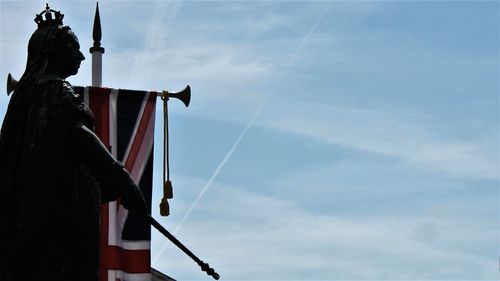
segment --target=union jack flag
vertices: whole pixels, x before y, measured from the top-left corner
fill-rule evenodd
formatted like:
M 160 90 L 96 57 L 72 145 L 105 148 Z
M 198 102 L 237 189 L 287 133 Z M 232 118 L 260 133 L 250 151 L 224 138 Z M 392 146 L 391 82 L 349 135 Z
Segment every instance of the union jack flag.
M 76 92 L 83 95 L 85 103 L 90 107 L 96 118 L 95 131 L 103 143 L 110 148 L 111 153 L 123 164 L 140 188 L 151 210 L 152 177 L 153 171 L 153 150 L 156 92 L 137 91 L 94 87 L 74 87 Z M 142 218 L 129 213 L 117 200 L 101 206 L 100 281 L 151 281 L 150 251 L 151 232 L 149 223 Z

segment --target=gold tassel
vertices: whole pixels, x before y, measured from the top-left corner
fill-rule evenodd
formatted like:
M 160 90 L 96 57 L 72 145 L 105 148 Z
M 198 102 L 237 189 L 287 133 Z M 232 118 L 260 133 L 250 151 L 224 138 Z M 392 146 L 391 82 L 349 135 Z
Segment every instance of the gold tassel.
M 168 199 L 172 199 L 173 197 L 173 191 L 172 184 L 170 180 L 167 180 L 164 184 L 163 194 L 164 198 Z
M 164 91 L 162 97 L 163 102 L 164 120 L 164 144 L 163 161 L 164 165 L 163 170 L 163 178 L 164 184 L 163 193 L 163 197 L 160 204 L 160 216 L 168 216 L 170 213 L 170 209 L 169 205 L 168 200 L 173 198 L 173 191 L 172 184 L 169 178 L 169 145 L 168 122 L 168 108 L 167 104 L 169 92 Z
M 162 198 L 160 205 L 160 215 L 163 216 L 169 216 L 170 212 L 170 209 L 168 201 L 166 198 Z
M 167 216 L 170 214 L 170 210 L 168 200 L 166 199 L 172 199 L 173 197 L 173 191 L 172 184 L 170 180 L 167 180 L 164 184 L 163 193 L 163 197 L 160 204 L 160 215 L 163 216 Z

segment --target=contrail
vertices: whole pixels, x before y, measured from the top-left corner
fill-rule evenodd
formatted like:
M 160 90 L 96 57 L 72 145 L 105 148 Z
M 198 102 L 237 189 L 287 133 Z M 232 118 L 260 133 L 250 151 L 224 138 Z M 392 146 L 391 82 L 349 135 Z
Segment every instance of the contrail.
M 293 63 L 307 41 L 325 14 L 330 9 L 329 5 L 320 15 L 310 29 L 296 50 L 290 58 L 279 78 L 275 82 L 270 92 L 266 95 L 254 114 L 252 118 L 240 134 L 229 151 L 228 151 L 223 159 L 214 172 L 211 177 L 198 196 L 187 211 L 179 224 L 173 232 L 175 235 L 190 215 L 203 196 L 220 172 L 228 160 L 232 155 L 247 132 L 253 125 L 268 101 L 271 96 L 284 77 L 288 69 Z M 158 259 L 166 248 L 167 243 L 165 242 L 159 252 L 152 261 L 154 265 Z
M 144 39 L 144 51 L 148 54 L 147 58 L 139 55 L 135 57 L 131 69 L 135 70 L 129 74 L 130 78 L 137 77 L 146 77 L 152 74 L 152 70 L 151 65 L 155 62 L 165 49 L 168 41 L 164 36 L 168 36 L 168 31 L 173 21 L 182 8 L 183 1 L 175 1 L 173 2 L 157 2 L 149 24 L 148 31 Z

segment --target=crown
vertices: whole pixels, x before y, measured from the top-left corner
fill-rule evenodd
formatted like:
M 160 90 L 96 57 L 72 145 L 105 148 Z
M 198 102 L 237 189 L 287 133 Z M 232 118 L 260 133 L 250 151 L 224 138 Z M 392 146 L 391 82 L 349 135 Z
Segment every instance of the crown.
M 51 10 L 47 2 L 46 7 L 46 9 L 40 13 L 36 15 L 36 16 L 34 20 L 37 24 L 39 28 L 40 27 L 52 24 L 62 25 L 63 23 L 62 21 L 64 17 L 64 15 L 59 11 Z

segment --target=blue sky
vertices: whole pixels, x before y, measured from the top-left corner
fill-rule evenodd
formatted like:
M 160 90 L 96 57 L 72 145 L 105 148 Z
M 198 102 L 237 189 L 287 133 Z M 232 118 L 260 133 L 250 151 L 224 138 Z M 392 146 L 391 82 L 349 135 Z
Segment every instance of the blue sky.
M 198 1 L 101 1 L 100 8 L 103 31 L 103 84 L 107 87 L 153 90 L 179 90 L 189 83 L 193 89 L 192 105 L 187 109 L 174 101 L 170 103 L 171 153 L 171 174 L 174 190 L 170 217 L 158 219 L 228 280 L 497 280 L 500 245 L 499 179 L 500 171 L 499 88 L 499 3 L 495 1 Z M 0 5 L 0 85 L 4 85 L 8 72 L 19 78 L 24 70 L 27 40 L 36 27 L 31 18 L 45 6 L 43 1 L 2 1 Z M 74 30 L 87 57 L 78 75 L 68 79 L 75 85 L 90 85 L 90 64 L 91 28 L 95 4 L 91 1 L 51 1 L 50 6 L 65 13 L 65 23 Z M 153 232 L 153 266 L 179 280 L 206 278 L 186 256 Z M 160 151 L 157 147 L 154 205 L 160 200 L 161 180 Z M 9 98 L 0 94 L 0 111 L 2 118 Z M 157 142 L 161 143 L 161 122 L 157 122 Z M 157 121 L 162 116 L 158 106 Z

